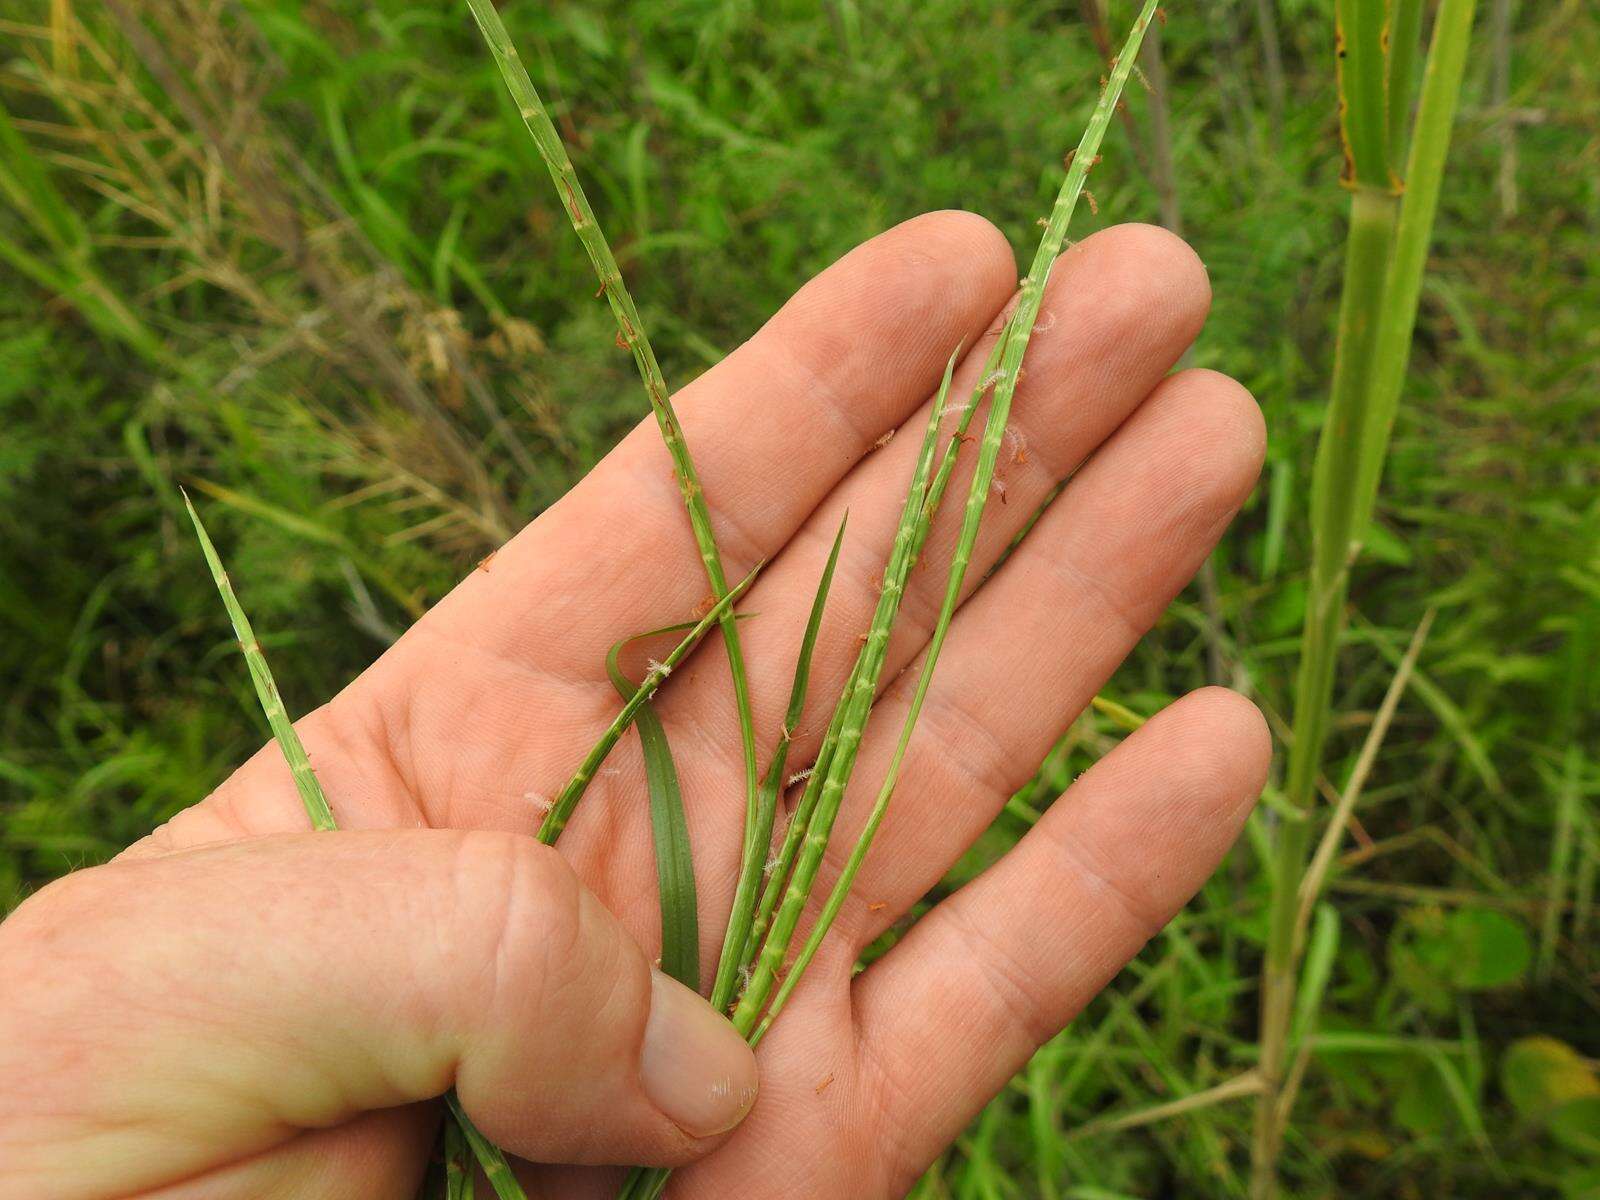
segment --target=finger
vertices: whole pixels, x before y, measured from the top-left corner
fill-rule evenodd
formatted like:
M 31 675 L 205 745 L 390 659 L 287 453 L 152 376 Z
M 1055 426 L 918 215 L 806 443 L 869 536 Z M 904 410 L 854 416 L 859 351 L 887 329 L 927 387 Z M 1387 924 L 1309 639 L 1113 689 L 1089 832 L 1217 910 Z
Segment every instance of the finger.
M 304 1131 L 266 1155 L 258 1154 L 207 1173 L 137 1194 L 132 1200 L 415 1200 L 418 1180 L 425 1170 L 439 1120 L 439 1107 L 430 1103 L 370 1113 L 334 1128 Z M 32 1200 L 43 1200 L 36 1192 Z
M 683 619 L 708 593 L 707 581 L 659 431 L 648 417 L 576 488 L 476 570 L 335 701 L 303 723 L 302 734 L 314 758 L 323 747 L 340 827 L 414 825 L 527 829 L 535 818 L 530 798 L 557 789 L 615 713 L 616 699 L 603 665 L 610 646 L 622 638 Z M 977 337 L 1002 305 L 1015 279 L 1010 250 L 994 226 L 971 214 L 941 211 L 907 221 L 852 251 L 801 289 L 752 339 L 674 398 L 731 580 L 776 551 L 857 460 L 922 402 L 936 385 L 953 346 Z M 204 804 L 178 817 L 161 844 L 190 845 L 219 838 L 306 828 L 280 758 L 269 747 Z M 447 761 L 415 754 L 417 745 L 451 745 Z
M 1190 695 L 1159 714 L 1090 770 L 996 866 L 938 906 L 853 986 L 859 1033 L 857 1066 L 865 1092 L 879 1100 L 883 1128 L 897 1130 L 895 1173 L 907 1186 L 1038 1047 L 1058 1032 L 1187 901 L 1222 860 L 1264 784 L 1271 743 L 1259 711 L 1235 693 L 1213 688 Z
M 1052 490 L 1142 402 L 1196 336 L 1204 320 L 1211 296 L 1204 267 L 1184 242 L 1158 227 L 1125 224 L 1096 234 L 1065 253 L 1052 271 L 1015 399 L 994 493 L 986 509 L 963 594 L 970 594 Z M 845 510 L 851 517 L 813 668 L 810 706 L 794 753 L 798 762 L 808 761 L 857 653 L 878 598 L 878 587 L 927 419 L 927 407 L 906 421 L 905 433 L 866 460 L 845 479 L 753 588 L 747 608 L 762 615 L 745 633 L 759 728 L 773 730 L 782 718 L 792 666 L 820 569 Z M 885 684 L 925 645 L 942 602 L 975 453 L 963 453 L 921 562 L 908 582 L 882 678 Z M 660 703 L 668 720 L 714 720 L 712 743 L 738 753 L 736 716 L 725 687 L 720 646 L 707 645 L 692 677 L 676 681 Z M 950 393 L 958 402 L 971 394 L 999 329 L 998 325 L 967 355 Z M 707 781 L 685 792 L 724 805 L 727 798 Z M 713 764 L 718 771 L 737 764 L 732 758 Z
M 986 220 L 966 213 L 941 211 L 910 220 L 855 249 L 801 289 L 752 339 L 674 398 L 730 580 L 777 552 L 856 460 L 928 396 L 955 344 L 977 336 L 1002 305 L 1014 282 L 1014 266 L 1004 238 Z M 537 664 L 541 671 L 606 686 L 603 657 L 617 639 L 682 618 L 709 590 L 668 454 L 654 420 L 646 417 L 572 492 L 496 554 L 485 572 L 475 572 L 404 640 L 447 645 L 485 659 Z
M 297 1134 L 440 1095 L 452 1086 L 485 1134 L 521 1157 L 571 1162 L 678 1163 L 704 1152 L 750 1108 L 756 1085 L 753 1056 L 728 1023 L 692 992 L 658 973 L 554 850 L 504 833 L 411 832 L 290 835 L 119 862 L 61 880 L 29 901 L 0 928 L 0 969 L 9 983 L 0 1004 L 0 1166 L 5 1194 L 99 1196 L 164 1185 L 291 1142 Z
M 1243 387 L 1211 371 L 1188 371 L 1167 379 L 1084 467 L 1006 562 L 958 614 L 935 672 L 892 803 L 839 922 L 835 952 L 851 956 L 924 895 L 984 829 L 1204 561 L 1253 485 L 1265 447 L 1259 410 Z M 874 707 L 856 774 L 821 879 L 829 886 L 873 803 L 901 730 L 918 674 L 908 670 Z

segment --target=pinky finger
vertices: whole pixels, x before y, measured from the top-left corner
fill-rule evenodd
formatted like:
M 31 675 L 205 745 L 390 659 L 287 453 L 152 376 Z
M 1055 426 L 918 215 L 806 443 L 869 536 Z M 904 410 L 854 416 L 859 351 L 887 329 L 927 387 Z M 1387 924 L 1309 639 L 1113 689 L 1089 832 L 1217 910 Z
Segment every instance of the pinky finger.
M 1188 695 L 1151 720 L 1087 773 L 997 865 L 938 906 L 854 984 L 860 1077 L 886 1128 L 899 1130 L 897 1178 L 908 1185 L 1043 1043 L 1065 1026 L 1196 892 L 1230 848 L 1263 784 L 1271 748 L 1264 723 L 1252 704 L 1232 692 L 1214 688 Z

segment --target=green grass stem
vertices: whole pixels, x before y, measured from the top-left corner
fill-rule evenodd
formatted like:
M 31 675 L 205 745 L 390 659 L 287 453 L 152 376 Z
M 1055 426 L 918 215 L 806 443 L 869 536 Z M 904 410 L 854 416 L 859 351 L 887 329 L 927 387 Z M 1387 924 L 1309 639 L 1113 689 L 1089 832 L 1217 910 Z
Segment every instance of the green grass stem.
M 275 681 L 250 622 L 236 596 L 229 577 L 193 503 L 185 490 L 183 498 L 207 563 L 246 662 L 261 709 L 281 750 L 313 829 L 321 831 L 335 830 L 338 826 L 302 743 L 287 714 Z
M 762 782 L 761 824 L 757 828 L 758 840 L 764 845 L 770 844 L 775 818 L 785 787 L 788 756 L 794 733 L 803 715 L 812 659 L 848 520 L 848 512 L 840 524 L 820 578 L 798 652 L 789 700 L 779 737 Z M 747 966 L 755 950 L 750 946 L 753 924 L 760 901 L 755 891 L 760 885 L 760 875 L 751 881 L 741 874 L 733 903 L 710 999 L 713 1006 L 721 1012 L 732 1001 L 743 968 Z
M 838 703 L 838 730 L 825 779 L 808 781 L 808 792 L 814 785 L 818 790 L 786 890 L 759 954 L 753 960 L 750 980 L 733 1013 L 734 1026 L 749 1037 L 771 991 L 819 868 L 855 762 L 884 661 L 892 627 L 904 593 L 906 579 L 915 560 L 918 526 L 927 497 L 940 424 L 956 359 L 952 354 L 930 415 L 886 565 L 878 601 L 848 686 Z
M 1285 789 L 1288 808 L 1275 848 L 1266 963 L 1263 968 L 1260 1025 L 1260 1068 L 1265 1085 L 1257 1106 L 1252 1146 L 1252 1200 L 1273 1200 L 1278 1190 L 1278 1156 L 1287 1115 L 1282 1108 L 1288 1035 L 1295 988 L 1296 926 L 1320 768 L 1330 723 L 1338 643 L 1344 628 L 1349 572 L 1370 522 L 1407 367 L 1419 296 L 1472 28 L 1475 0 L 1443 0 L 1436 15 L 1401 198 L 1395 195 L 1385 167 L 1382 186 L 1376 182 L 1369 125 L 1384 126 L 1381 90 L 1375 98 L 1368 74 L 1374 47 L 1381 51 L 1381 25 L 1374 31 L 1370 0 L 1340 0 L 1342 125 L 1354 165 L 1350 228 L 1329 413 L 1318 446 L 1312 489 L 1312 559 L 1295 697 L 1294 730 Z
M 706 500 L 656 355 L 614 257 L 559 135 L 492 0 L 466 0 L 523 121 L 554 182 L 563 207 L 592 264 L 619 329 L 619 341 L 632 353 L 672 463 L 714 599 L 721 600 L 728 594 L 728 584 L 713 530 Z M 721 623 L 740 726 L 745 775 L 746 816 L 741 878 L 759 873 L 767 848 L 756 844 L 753 836 L 760 823 L 760 802 L 753 719 L 746 668 L 733 612 L 724 608 Z
M 598 769 L 646 701 L 652 697 L 661 684 L 711 627 L 731 619 L 733 606 L 754 581 L 764 564 L 758 564 L 731 590 L 726 592 L 690 630 L 665 658 L 655 663 L 605 731 L 591 748 L 567 783 L 552 803 L 537 832 L 538 840 L 552 845 L 561 834 Z
M 977 466 L 970 484 L 961 530 L 951 562 L 939 615 L 923 657 L 923 665 L 891 762 L 866 823 L 802 949 L 749 1040 L 759 1042 L 783 1008 L 843 906 L 893 796 L 905 756 L 959 601 L 993 479 L 1027 345 L 1039 312 L 1048 277 L 1065 244 L 1067 229 L 1084 184 L 1138 54 L 1140 45 L 1157 6 L 1156 0 L 1147 0 L 1125 42 L 1069 166 L 1029 272 L 1020 289 L 1020 299 L 1001 341 L 1000 365 L 981 442 Z M 934 506 L 939 495 L 929 489 Z

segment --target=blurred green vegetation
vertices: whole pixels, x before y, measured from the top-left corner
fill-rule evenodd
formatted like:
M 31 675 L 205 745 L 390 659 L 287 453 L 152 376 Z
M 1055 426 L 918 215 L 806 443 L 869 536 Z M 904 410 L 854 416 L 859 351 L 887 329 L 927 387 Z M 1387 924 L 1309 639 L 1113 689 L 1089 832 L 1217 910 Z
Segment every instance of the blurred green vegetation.
M 203 794 L 267 736 L 174 489 L 185 481 L 213 496 L 208 518 L 241 582 L 292 712 L 327 699 L 489 548 L 560 495 L 643 411 L 584 262 L 462 6 L 419 0 L 19 0 L 0 24 L 0 902 L 117 849 Z M 1296 1196 L 1600 1196 L 1600 957 L 1595 954 L 1600 625 L 1600 16 L 1583 0 L 1483 0 L 1402 410 L 1367 557 L 1358 568 L 1328 777 L 1340 787 L 1411 633 L 1431 607 L 1439 615 L 1377 762 L 1333 884 L 1339 936 L 1284 1164 Z M 918 211 L 954 205 L 985 213 L 1025 251 L 1103 73 L 1085 5 L 921 1 L 513 3 L 505 13 L 554 107 L 674 382 L 682 383 L 746 337 L 800 282 L 857 242 Z M 1153 97 L 1135 97 L 1096 174 L 1097 221 L 1177 221 L 1210 267 L 1217 302 L 1191 361 L 1241 378 L 1265 407 L 1272 440 L 1264 482 L 1215 557 L 1217 636 L 1198 592 L 1177 603 L 1106 693 L 1142 715 L 1221 670 L 1282 725 L 1303 611 L 1306 489 L 1328 381 L 1343 232 L 1328 0 L 1209 0 L 1172 7 L 1162 34 L 1168 128 L 1152 128 Z M 1242 1196 L 1250 1101 L 1227 1090 L 1252 1065 L 1269 800 L 1223 871 L 1084 1018 L 1045 1049 L 919 1186 L 924 1197 Z M 1041 806 L 1125 731 L 1113 706 L 1080 717 L 1022 801 Z M 1007 847 L 1024 826 L 1006 815 L 952 876 L 952 886 Z

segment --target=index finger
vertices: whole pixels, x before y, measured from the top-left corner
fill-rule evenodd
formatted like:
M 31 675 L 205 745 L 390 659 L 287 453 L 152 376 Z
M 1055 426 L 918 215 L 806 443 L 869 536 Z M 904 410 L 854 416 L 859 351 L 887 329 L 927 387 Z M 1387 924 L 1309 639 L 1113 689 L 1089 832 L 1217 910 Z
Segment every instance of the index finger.
M 1011 294 L 1016 269 L 1004 237 L 980 216 L 942 211 L 912 219 L 858 247 L 803 287 L 755 336 L 673 399 L 706 496 L 728 575 L 731 579 L 778 551 L 857 460 L 928 398 L 956 345 L 973 343 Z M 395 653 L 405 656 L 438 639 L 498 659 L 533 663 L 564 678 L 604 680 L 605 651 L 619 638 L 681 618 L 710 592 L 666 450 L 653 420 L 646 418 L 565 498 L 496 553 L 486 572 L 474 572 L 403 639 Z

